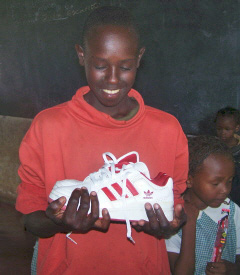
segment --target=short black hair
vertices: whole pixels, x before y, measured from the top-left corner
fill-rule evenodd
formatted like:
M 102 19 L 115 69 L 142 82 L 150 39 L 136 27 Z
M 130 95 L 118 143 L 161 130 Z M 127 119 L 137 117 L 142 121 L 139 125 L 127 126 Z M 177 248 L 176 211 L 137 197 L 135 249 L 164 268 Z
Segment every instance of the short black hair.
M 227 157 L 234 162 L 234 161 L 231 150 L 228 147 L 228 146 L 217 137 L 213 136 L 201 135 L 202 136 L 190 137 L 188 138 L 189 154 L 189 175 L 193 176 L 200 170 L 205 159 L 209 156 L 213 154 L 214 155 L 223 155 Z
M 98 26 L 105 25 L 112 25 L 123 26 L 127 27 L 135 33 L 138 41 L 139 47 L 141 47 L 140 30 L 139 26 L 136 21 L 134 16 L 127 9 L 123 7 L 111 6 L 103 6 L 96 9 L 90 13 L 84 25 L 82 35 L 82 46 L 85 47 L 86 45 L 86 39 L 91 31 L 93 29 Z
M 234 118 L 234 119 L 236 123 L 236 124 L 240 124 L 240 112 L 239 110 L 229 106 L 226 107 L 221 109 L 217 111 L 217 112 L 214 122 L 218 121 L 217 120 L 217 118 L 222 117 L 230 117 Z

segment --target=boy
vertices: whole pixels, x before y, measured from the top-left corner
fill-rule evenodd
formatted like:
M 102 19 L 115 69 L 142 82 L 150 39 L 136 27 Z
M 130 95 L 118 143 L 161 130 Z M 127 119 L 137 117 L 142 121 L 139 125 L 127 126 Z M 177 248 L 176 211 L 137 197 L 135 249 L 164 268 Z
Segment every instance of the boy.
M 229 147 L 232 152 L 235 162 L 235 174 L 232 185 L 232 189 L 229 196 L 236 203 L 240 206 L 240 137 L 237 133 L 240 128 L 240 113 L 237 109 L 230 107 L 226 107 L 221 109 L 217 112 L 215 120 L 217 136 Z
M 237 133 L 240 129 L 240 113 L 237 109 L 230 107 L 226 107 L 222 109 L 221 109 L 217 112 L 215 120 L 216 126 L 217 136 L 225 143 L 226 143 L 229 148 L 232 148 L 234 154 L 238 152 L 238 156 L 240 153 L 240 137 Z
M 132 232 L 135 245 L 126 240 L 124 223 L 111 223 L 107 209 L 103 209 L 103 218 L 99 219 L 99 203 L 95 191 L 89 195 L 86 188 L 74 189 L 64 213 L 61 209 L 66 199 L 62 197 L 48 205 L 48 197 L 56 181 L 66 179 L 82 180 L 92 172 L 98 170 L 102 165 L 102 153 L 110 152 L 119 157 L 131 151 L 137 151 L 142 161 L 146 163 L 153 177 L 161 170 L 173 178 L 175 203 L 181 203 L 180 195 L 185 189 L 188 155 L 186 138 L 177 120 L 170 115 L 156 109 L 144 105 L 142 97 L 132 88 L 140 61 L 145 50 L 141 43 L 138 29 L 132 18 L 124 8 L 103 7 L 94 11 L 89 17 L 84 27 L 82 46 L 76 46 L 80 64 L 85 67 L 86 76 L 89 86 L 80 88 L 72 100 L 42 112 L 35 118 L 20 147 L 20 155 L 21 165 L 18 171 L 22 181 L 18 189 L 17 209 L 25 214 L 25 227 L 39 238 L 39 244 L 37 270 L 37 274 L 124 274 L 170 274 L 164 240 L 160 237 L 176 232 L 185 220 L 185 214 L 180 204 L 175 206 L 174 218 L 172 222 L 168 222 L 158 204 L 153 207 L 148 203 L 145 208 L 150 222 L 140 221 L 135 223 L 136 227 L 140 226 L 145 233 Z M 66 238 L 66 232 L 73 231 L 73 238 L 78 244 L 78 246 Z M 80 197 L 81 201 L 79 209 L 77 208 Z M 91 203 L 91 213 L 87 215 Z

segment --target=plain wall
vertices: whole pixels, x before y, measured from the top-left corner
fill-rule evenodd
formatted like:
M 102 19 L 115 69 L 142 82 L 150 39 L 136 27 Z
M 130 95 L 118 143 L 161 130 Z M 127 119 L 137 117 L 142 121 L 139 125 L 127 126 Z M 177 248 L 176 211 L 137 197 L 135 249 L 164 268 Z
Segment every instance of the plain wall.
M 93 0 L 44 0 L 40 1 L 20 0 L 1 0 L 0 6 L 2 23 L 0 27 L 1 41 L 0 54 L 1 58 L 0 67 L 0 114 L 10 116 L 32 118 L 43 109 L 71 99 L 79 87 L 86 84 L 83 68 L 79 66 L 76 52 L 74 47 L 76 43 L 81 43 L 81 31 L 86 17 L 93 9 L 106 4 L 125 6 L 135 15 L 140 24 L 146 49 L 134 86 L 142 95 L 147 104 L 166 111 L 176 116 L 179 120 L 186 134 L 202 133 L 211 131 L 210 125 L 217 110 L 228 105 L 239 108 L 240 98 L 240 2 L 236 0 L 221 0 L 217 1 L 209 0 L 194 1 L 182 0 L 101 0 L 97 1 Z
M 0 116 L 0 150 L 1 154 L 0 159 L 0 195 L 1 199 L 5 201 L 14 203 L 16 198 L 17 192 L 17 187 L 20 182 L 17 171 L 19 166 L 19 159 L 18 154 L 19 146 L 21 142 L 23 137 L 27 131 L 31 123 L 31 119 L 6 116 Z

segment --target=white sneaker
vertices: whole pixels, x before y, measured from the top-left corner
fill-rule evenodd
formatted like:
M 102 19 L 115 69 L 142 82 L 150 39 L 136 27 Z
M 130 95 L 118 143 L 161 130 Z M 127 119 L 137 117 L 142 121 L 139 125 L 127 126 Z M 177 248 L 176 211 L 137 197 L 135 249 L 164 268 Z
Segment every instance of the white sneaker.
M 105 163 L 102 168 L 101 168 L 96 172 L 91 173 L 83 182 L 81 181 L 70 179 L 59 181 L 57 181 L 52 190 L 47 201 L 51 202 L 57 199 L 62 196 L 66 196 L 66 201 L 65 206 L 62 208 L 65 209 L 68 203 L 68 201 L 74 189 L 83 187 L 84 185 L 88 190 L 89 192 L 94 191 L 100 190 L 103 186 L 103 180 L 109 183 L 113 183 L 112 178 L 114 178 L 114 172 L 119 173 L 123 167 L 126 168 L 126 165 L 136 165 L 136 168 L 140 169 L 140 172 L 144 173 L 148 177 L 150 177 L 148 169 L 144 163 L 139 163 L 139 156 L 137 152 L 131 152 L 117 159 L 115 157 L 112 153 L 107 152 L 103 154 L 103 158 Z
M 143 162 L 139 162 L 139 156 L 137 152 L 131 152 L 118 159 L 111 153 L 104 153 L 103 158 L 106 164 L 97 172 L 91 173 L 83 182 L 75 180 L 68 180 L 58 181 L 55 185 L 49 196 L 49 200 L 50 202 L 57 199 L 62 196 L 66 196 L 66 206 L 72 192 L 76 188 L 80 188 L 84 186 L 88 189 L 89 193 L 93 191 L 97 192 L 100 208 L 99 217 L 102 217 L 102 209 L 104 208 L 108 209 L 110 216 L 112 220 L 122 220 L 127 221 L 128 231 L 130 225 L 129 221 L 148 220 L 145 209 L 145 203 L 148 202 L 152 204 L 157 203 L 161 206 L 166 217 L 170 222 L 173 218 L 173 208 L 174 204 L 173 191 L 173 183 L 172 179 L 164 173 L 159 173 L 156 178 L 150 179 L 148 168 Z M 108 159 L 109 156 L 111 160 Z

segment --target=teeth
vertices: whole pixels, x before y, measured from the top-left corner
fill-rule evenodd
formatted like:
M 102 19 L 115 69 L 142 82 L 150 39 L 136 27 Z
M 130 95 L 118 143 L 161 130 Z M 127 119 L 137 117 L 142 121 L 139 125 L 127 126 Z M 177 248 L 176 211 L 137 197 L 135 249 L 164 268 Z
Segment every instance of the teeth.
M 110 90 L 104 89 L 103 91 L 106 93 L 111 94 L 115 94 L 119 92 L 119 88 L 118 90 Z

